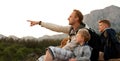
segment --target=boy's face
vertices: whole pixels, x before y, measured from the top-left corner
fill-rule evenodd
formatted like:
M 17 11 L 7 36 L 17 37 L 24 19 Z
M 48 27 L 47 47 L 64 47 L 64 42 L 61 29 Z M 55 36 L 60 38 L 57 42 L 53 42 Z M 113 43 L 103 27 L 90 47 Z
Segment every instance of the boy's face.
M 76 37 L 76 42 L 81 43 L 79 42 L 84 42 L 84 36 L 83 38 L 81 34 L 77 34 Z
M 107 24 L 100 22 L 102 23 L 98 23 L 99 32 L 103 32 L 107 27 Z

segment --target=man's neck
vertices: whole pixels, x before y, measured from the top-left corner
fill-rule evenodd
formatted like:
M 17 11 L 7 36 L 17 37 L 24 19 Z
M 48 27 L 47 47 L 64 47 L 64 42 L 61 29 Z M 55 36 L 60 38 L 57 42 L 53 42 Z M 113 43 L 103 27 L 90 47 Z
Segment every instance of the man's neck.
M 107 29 L 110 29 L 110 27 L 106 27 L 102 32 L 103 32 Z
M 73 25 L 72 26 L 74 30 L 77 30 L 80 25 L 81 24 L 77 23 Z

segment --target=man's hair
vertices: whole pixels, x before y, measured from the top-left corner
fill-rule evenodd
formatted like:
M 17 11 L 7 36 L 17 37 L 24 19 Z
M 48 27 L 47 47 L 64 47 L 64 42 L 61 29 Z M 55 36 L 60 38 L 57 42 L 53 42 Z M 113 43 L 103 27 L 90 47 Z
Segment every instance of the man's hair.
M 104 23 L 108 25 L 110 28 L 111 24 L 109 20 L 101 20 L 97 23 Z
M 79 22 L 80 24 L 83 20 L 83 14 L 78 10 L 74 9 L 73 11 L 77 14 L 75 15 L 79 18 Z
M 84 37 L 84 41 L 86 42 L 90 40 L 91 37 L 89 31 L 87 29 L 83 28 L 81 30 L 80 28 L 78 32 L 77 33 L 77 34 L 81 34 L 82 37 Z

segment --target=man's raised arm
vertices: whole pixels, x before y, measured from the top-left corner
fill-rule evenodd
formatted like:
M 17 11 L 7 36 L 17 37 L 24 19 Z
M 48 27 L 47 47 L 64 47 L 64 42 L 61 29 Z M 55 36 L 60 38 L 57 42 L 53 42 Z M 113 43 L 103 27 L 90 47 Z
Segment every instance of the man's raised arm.
M 50 23 L 39 21 L 26 20 L 29 22 L 30 22 L 30 26 L 39 25 L 41 25 L 41 27 L 44 27 L 53 31 L 66 33 L 70 33 L 69 32 L 71 26 L 63 26 Z

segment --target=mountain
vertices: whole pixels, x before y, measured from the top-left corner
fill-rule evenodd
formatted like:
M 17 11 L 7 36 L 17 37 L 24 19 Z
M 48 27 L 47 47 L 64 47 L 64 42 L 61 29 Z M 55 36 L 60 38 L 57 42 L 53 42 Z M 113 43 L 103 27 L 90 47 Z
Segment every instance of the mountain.
M 69 35 L 66 34 L 59 34 L 48 36 L 50 35 L 45 35 L 41 37 L 37 38 L 36 38 L 32 36 L 25 36 L 21 38 L 19 38 L 13 35 L 11 35 L 7 37 L 1 34 L 0 35 L 0 39 L 4 38 L 10 40 L 8 39 L 13 39 L 15 41 L 22 41 L 20 40 L 29 41 L 37 41 L 50 40 L 50 41 L 53 40 L 61 40 Z
M 36 38 L 32 36 L 25 36 L 19 39 L 27 41 L 29 40 L 32 40 L 37 41 L 37 38 Z
M 9 39 L 12 38 L 14 40 L 18 40 L 19 38 L 18 37 L 13 35 L 9 35 L 8 37 Z
M 25 41 L 30 40 L 39 41 L 48 40 L 46 39 L 51 40 L 60 40 L 68 36 L 66 35 L 68 34 L 59 34 L 55 35 L 51 35 L 53 36 L 45 35 L 41 37 L 37 38 L 36 38 L 32 36 L 26 36 L 21 38 L 21 40 L 27 40 Z
M 42 36 L 44 37 L 39 37 L 38 40 L 39 41 L 47 39 L 52 40 L 60 40 L 68 36 L 67 34 L 58 34 L 56 35 L 49 36 L 47 35 Z
M 120 23 L 120 7 L 119 7 L 112 5 L 110 6 L 109 6 L 103 9 L 100 9 L 92 11 L 88 14 L 85 15 L 83 21 L 91 28 L 96 29 L 94 30 L 98 31 L 98 20 L 100 20 L 105 19 L 110 20 L 111 24 L 112 29 L 113 28 L 118 32 L 120 32 L 120 27 L 119 29 Z
M 0 35 L 0 40 L 1 38 L 5 38 L 7 37 L 1 34 Z

